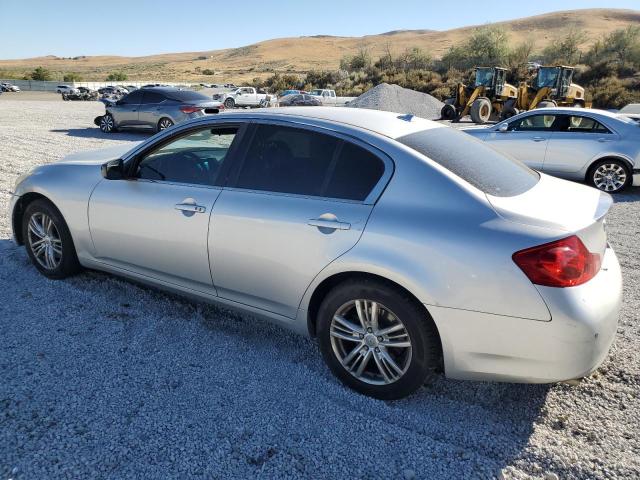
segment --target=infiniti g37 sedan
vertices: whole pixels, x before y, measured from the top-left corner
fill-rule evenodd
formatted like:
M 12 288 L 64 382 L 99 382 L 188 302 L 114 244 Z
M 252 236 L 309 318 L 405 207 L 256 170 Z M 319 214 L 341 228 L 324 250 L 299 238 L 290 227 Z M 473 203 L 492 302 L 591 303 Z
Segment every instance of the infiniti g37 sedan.
M 538 109 L 520 114 L 489 128 L 465 130 L 470 134 L 489 143 L 495 148 L 520 160 L 530 167 L 558 177 L 584 182 L 605 192 L 616 193 L 631 185 L 640 186 L 640 125 L 627 117 L 600 110 L 565 108 Z
M 164 131 L 128 151 L 114 149 L 70 156 L 58 163 L 38 167 L 18 180 L 10 204 L 14 236 L 40 272 L 51 279 L 65 278 L 83 268 L 102 270 L 270 319 L 303 334 L 316 337 L 327 365 L 342 382 L 360 392 L 387 400 L 409 394 L 442 370 L 451 378 L 533 382 L 552 382 L 583 377 L 597 368 L 606 356 L 615 334 L 621 299 L 621 274 L 616 256 L 608 244 L 604 224 L 612 197 L 598 190 L 538 173 L 462 132 L 408 115 L 346 108 L 292 107 L 259 112 L 228 113 L 194 120 Z

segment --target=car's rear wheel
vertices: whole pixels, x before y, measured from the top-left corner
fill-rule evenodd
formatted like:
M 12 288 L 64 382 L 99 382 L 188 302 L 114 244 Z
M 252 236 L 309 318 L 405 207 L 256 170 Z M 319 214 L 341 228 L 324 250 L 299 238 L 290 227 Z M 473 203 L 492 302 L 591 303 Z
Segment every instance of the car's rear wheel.
M 80 268 L 72 238 L 68 228 L 61 214 L 52 204 L 45 200 L 35 200 L 26 207 L 23 217 L 22 226 L 22 234 L 28 255 L 35 266 L 41 273 L 49 278 L 56 279 L 65 278 L 78 272 Z
M 321 304 L 318 315 L 318 334 L 321 352 L 329 368 L 346 385 L 363 394 L 382 399 L 396 399 L 409 395 L 434 376 L 439 365 L 440 347 L 439 339 L 434 323 L 422 306 L 400 290 L 380 281 L 369 280 L 359 281 L 355 280 L 342 283 L 330 291 Z
M 588 181 L 591 185 L 600 190 L 609 193 L 617 193 L 625 189 L 631 182 L 632 178 L 627 167 L 622 161 L 615 159 L 606 159 L 596 163 L 590 168 L 588 176 Z
M 162 131 L 174 125 L 174 122 L 170 119 L 165 117 L 159 120 L 157 129 L 158 131 Z
M 107 133 L 111 133 L 115 131 L 116 131 L 115 124 L 115 122 L 111 114 L 106 114 L 101 117 L 99 127 L 102 132 Z

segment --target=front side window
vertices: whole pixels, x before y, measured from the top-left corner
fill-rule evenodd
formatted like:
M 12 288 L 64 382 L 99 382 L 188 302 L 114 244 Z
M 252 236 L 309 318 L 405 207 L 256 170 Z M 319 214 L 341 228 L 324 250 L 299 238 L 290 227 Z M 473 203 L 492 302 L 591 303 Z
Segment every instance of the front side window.
M 137 172 L 137 178 L 150 180 L 214 186 L 224 160 L 238 131 L 238 127 L 225 127 L 223 128 L 208 128 L 195 131 L 175 139 L 144 156 L 138 165 Z
M 509 123 L 508 131 L 540 131 L 551 130 L 556 119 L 556 115 L 545 115 L 542 114 L 538 115 L 530 115 L 519 119 Z
M 272 192 L 327 197 L 341 199 L 363 201 L 377 184 L 384 172 L 384 163 L 379 158 L 363 148 L 332 136 L 308 130 L 271 125 L 259 125 L 257 127 L 236 184 L 238 188 Z

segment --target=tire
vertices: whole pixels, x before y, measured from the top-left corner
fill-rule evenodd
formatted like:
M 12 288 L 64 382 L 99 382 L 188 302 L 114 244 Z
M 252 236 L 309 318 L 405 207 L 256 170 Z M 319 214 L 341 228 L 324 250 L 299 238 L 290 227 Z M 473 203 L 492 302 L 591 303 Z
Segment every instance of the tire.
M 158 122 L 157 127 L 157 132 L 159 132 L 171 127 L 174 125 L 174 122 L 170 119 L 166 117 L 162 117 Z
M 331 371 L 347 386 L 361 393 L 375 398 L 387 400 L 402 398 L 416 391 L 419 387 L 433 379 L 440 364 L 440 343 L 435 324 L 423 307 L 401 290 L 382 281 L 370 280 L 348 280 L 333 288 L 324 299 L 319 309 L 317 321 L 319 345 L 324 359 Z M 364 329 L 359 318 L 370 314 L 377 304 L 378 333 L 395 325 L 396 331 L 377 336 L 375 325 L 364 322 L 370 329 Z M 379 344 L 381 337 L 385 343 L 394 340 L 403 346 L 392 347 Z M 338 316 L 352 326 L 353 330 L 336 320 Z M 397 366 L 397 370 L 391 368 L 388 358 Z M 351 372 L 345 365 L 349 365 Z
M 505 106 L 501 112 L 500 117 L 500 121 L 505 120 L 519 114 L 520 113 L 518 109 L 512 106 Z
M 62 97 L 63 101 L 67 101 L 69 100 L 68 95 L 64 94 L 62 94 Z
M 541 101 L 536 108 L 553 108 L 557 107 L 557 105 L 555 101 Z
M 441 112 L 441 119 L 448 120 L 452 120 L 456 118 L 457 114 L 456 110 L 454 106 L 450 104 L 446 104 L 442 107 Z
M 225 98 L 224 104 L 225 108 L 230 109 L 234 108 L 235 106 L 235 102 L 233 98 L 227 98 L 226 100 Z
M 580 109 L 585 107 L 584 102 L 582 101 L 576 101 L 573 106 L 575 108 L 576 108 Z
M 595 163 L 589 170 L 587 177 L 587 183 L 601 191 L 609 193 L 618 193 L 622 191 L 630 185 L 632 181 L 632 175 L 627 166 L 623 161 L 616 159 L 605 159 Z
M 483 124 L 487 122 L 491 116 L 492 110 L 492 106 L 490 100 L 484 97 L 476 99 L 473 103 L 470 110 L 470 114 L 473 122 L 479 124 Z
M 27 206 L 22 217 L 22 233 L 28 256 L 40 273 L 51 279 L 61 279 L 66 278 L 78 272 L 80 268 L 72 238 L 66 223 L 59 211 L 48 201 L 40 199 L 34 201 Z
M 112 133 L 116 131 L 115 122 L 112 115 L 110 114 L 106 114 L 101 117 L 99 126 L 101 131 L 104 133 Z

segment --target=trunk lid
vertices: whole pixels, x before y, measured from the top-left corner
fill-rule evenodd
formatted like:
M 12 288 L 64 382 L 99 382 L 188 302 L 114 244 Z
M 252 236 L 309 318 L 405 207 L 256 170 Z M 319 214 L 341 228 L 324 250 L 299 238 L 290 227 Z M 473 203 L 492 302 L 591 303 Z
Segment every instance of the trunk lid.
M 497 197 L 486 195 L 495 212 L 506 220 L 549 229 L 555 232 L 559 231 L 578 235 L 585 245 L 591 252 L 603 255 L 607 245 L 607 240 L 604 225 L 606 216 L 613 202 L 612 197 L 608 194 L 591 187 L 541 174 L 540 180 L 533 188 L 522 194 L 510 197 Z

